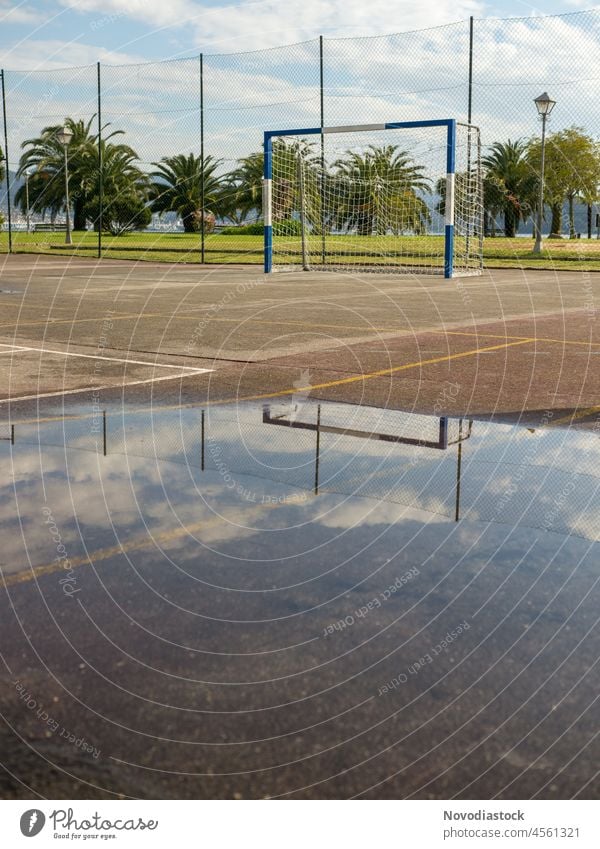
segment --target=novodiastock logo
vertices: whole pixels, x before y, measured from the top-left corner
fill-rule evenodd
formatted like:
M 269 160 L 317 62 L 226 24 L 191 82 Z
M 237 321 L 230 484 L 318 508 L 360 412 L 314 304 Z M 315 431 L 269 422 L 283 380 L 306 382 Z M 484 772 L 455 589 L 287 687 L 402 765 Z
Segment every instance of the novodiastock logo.
M 42 830 L 45 824 L 45 815 L 40 809 L 32 809 L 23 813 L 20 820 L 20 826 L 22 834 L 27 837 L 33 837 L 39 834 Z

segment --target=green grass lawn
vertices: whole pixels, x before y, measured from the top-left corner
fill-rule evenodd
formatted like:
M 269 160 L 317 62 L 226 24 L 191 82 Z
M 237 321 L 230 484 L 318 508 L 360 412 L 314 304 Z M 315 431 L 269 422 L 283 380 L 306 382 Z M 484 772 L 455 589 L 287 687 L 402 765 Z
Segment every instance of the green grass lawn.
M 484 241 L 484 262 L 487 267 L 527 267 L 600 270 L 600 240 L 545 240 L 543 255 L 532 255 L 533 239 L 495 237 Z M 442 264 L 443 240 L 441 236 L 370 237 L 366 236 L 326 236 L 327 251 L 342 265 L 365 264 L 367 256 L 370 264 L 406 264 L 408 259 L 415 264 Z M 148 260 L 167 262 L 200 262 L 200 237 L 196 234 L 170 233 L 135 233 L 117 237 L 103 235 L 103 257 Z M 90 232 L 74 232 L 72 248 L 64 244 L 64 233 L 35 233 L 13 232 L 13 248 L 15 252 L 66 254 L 80 256 L 96 256 L 97 234 Z M 262 237 L 212 234 L 205 238 L 205 258 L 208 263 L 245 263 L 260 264 L 262 260 Z M 300 259 L 300 237 L 278 237 L 275 242 L 281 261 L 296 265 Z M 311 236 L 308 241 L 311 254 L 320 255 L 321 237 Z M 0 235 L 0 252 L 8 251 L 8 234 L 3 231 Z

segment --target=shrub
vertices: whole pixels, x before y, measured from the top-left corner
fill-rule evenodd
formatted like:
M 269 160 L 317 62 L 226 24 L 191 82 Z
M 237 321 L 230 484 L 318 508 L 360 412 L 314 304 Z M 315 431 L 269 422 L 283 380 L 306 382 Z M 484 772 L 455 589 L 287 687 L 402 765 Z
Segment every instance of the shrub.
M 274 222 L 273 227 L 273 234 L 276 236 L 301 236 L 301 225 L 300 221 L 293 219 L 287 219 Z M 225 227 L 219 232 L 223 235 L 242 235 L 255 236 L 264 234 L 264 226 L 263 222 L 255 222 L 250 224 L 234 227 Z

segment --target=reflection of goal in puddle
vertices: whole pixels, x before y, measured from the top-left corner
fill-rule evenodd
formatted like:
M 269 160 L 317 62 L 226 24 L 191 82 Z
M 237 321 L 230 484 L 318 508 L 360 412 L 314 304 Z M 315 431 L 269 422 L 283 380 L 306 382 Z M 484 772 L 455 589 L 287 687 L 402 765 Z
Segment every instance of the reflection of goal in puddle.
M 267 405 L 263 406 L 263 423 L 301 429 L 418 446 L 443 450 L 468 438 L 471 433 L 471 423 L 465 424 L 463 420 L 380 408 L 331 403 L 321 404 L 313 400 L 302 399 L 302 403 Z

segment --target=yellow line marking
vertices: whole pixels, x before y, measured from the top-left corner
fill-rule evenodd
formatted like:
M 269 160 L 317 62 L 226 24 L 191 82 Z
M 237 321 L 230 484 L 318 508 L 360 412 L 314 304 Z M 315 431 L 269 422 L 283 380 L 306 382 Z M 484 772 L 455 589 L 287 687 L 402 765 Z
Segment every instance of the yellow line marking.
M 458 359 L 499 350 L 530 343 L 535 339 L 523 339 L 518 341 L 475 349 L 464 352 L 418 361 L 388 368 L 365 374 L 353 376 L 323 383 L 292 388 L 276 392 L 272 392 L 243 397 L 236 400 L 247 401 L 265 399 L 329 388 L 334 386 L 343 385 L 360 381 L 364 381 L 374 378 L 389 375 L 403 371 L 428 365 L 451 361 Z M 207 402 L 205 406 L 214 406 L 225 403 L 232 403 L 231 399 L 226 400 Z
M 57 559 L 51 563 L 31 568 L 25 572 L 12 573 L 3 576 L 3 582 L 6 587 L 28 582 L 43 576 L 62 571 L 66 572 L 87 565 L 92 565 L 110 558 L 158 544 L 170 542 L 192 534 L 197 531 L 206 529 L 222 524 L 224 517 L 213 517 L 200 521 L 189 526 L 183 526 L 161 532 L 140 537 L 108 547 L 100 549 L 83 556 L 61 560 Z M 295 502 L 282 502 L 254 504 L 253 506 L 262 509 L 275 509 Z
M 483 337 L 505 339 L 524 339 L 527 337 L 504 334 L 496 334 L 481 332 L 451 331 L 445 331 L 447 335 L 456 335 L 474 337 L 478 338 Z M 600 347 L 600 343 L 585 341 L 558 339 L 542 337 L 534 337 L 532 341 L 539 342 L 547 342 L 565 345 L 583 346 L 590 347 Z M 445 332 L 441 329 L 440 333 Z
M 323 383 L 292 388 L 274 392 L 211 401 L 207 400 L 201 403 L 196 402 L 188 404 L 168 405 L 161 406 L 153 405 L 153 410 L 165 411 L 178 409 L 201 408 L 279 397 L 342 385 L 362 381 L 428 365 L 441 363 L 489 352 L 530 343 L 536 340 L 526 338 L 508 343 L 474 349 L 464 352 L 409 363 L 365 374 L 355 375 L 349 377 Z M 28 424 L 63 420 L 64 416 L 56 416 L 43 419 L 15 421 L 11 424 Z M 129 416 L 137 413 L 148 412 L 145 408 L 128 411 Z M 92 413 L 73 417 L 79 418 L 91 417 Z M 181 379 L 187 379 L 187 375 L 180 375 Z M 119 388 L 115 386 L 106 388 Z
M 600 413 L 600 406 L 594 406 L 578 411 L 576 411 L 566 416 L 548 422 L 548 427 L 561 424 L 569 423 L 582 418 Z

